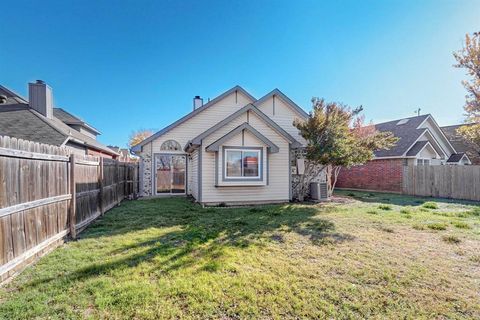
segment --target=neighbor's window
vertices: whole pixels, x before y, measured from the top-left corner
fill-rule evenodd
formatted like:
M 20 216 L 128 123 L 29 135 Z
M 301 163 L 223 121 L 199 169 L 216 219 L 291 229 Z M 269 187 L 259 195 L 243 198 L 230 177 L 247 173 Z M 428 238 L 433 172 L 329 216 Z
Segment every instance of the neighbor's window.
M 260 178 L 261 153 L 260 150 L 240 149 L 226 149 L 225 152 L 225 178 L 235 178 L 239 179 L 246 178 Z
M 417 159 L 417 165 L 430 165 L 430 160 L 428 159 Z

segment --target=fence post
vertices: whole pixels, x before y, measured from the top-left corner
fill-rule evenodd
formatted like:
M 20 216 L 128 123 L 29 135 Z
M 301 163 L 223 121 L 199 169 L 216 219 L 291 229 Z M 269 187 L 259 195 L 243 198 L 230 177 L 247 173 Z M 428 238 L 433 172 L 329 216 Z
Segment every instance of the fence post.
M 100 157 L 99 166 L 99 175 L 98 180 L 100 192 L 99 190 L 100 213 L 102 215 L 103 215 L 105 210 L 104 209 L 104 199 L 103 195 L 104 187 L 104 169 L 103 165 L 104 165 L 103 157 Z
M 70 220 L 70 234 L 73 239 L 76 239 L 76 192 L 75 169 L 75 155 L 72 153 L 70 156 L 70 190 L 71 196 L 69 216 Z
M 121 204 L 120 203 L 120 195 L 119 186 L 120 182 L 119 169 L 119 162 L 120 161 L 116 160 L 116 165 L 115 163 L 116 169 L 116 182 L 117 200 L 117 205 Z
M 122 164 L 123 170 L 122 168 L 123 186 L 123 199 L 128 198 L 128 186 L 127 171 L 127 167 L 125 163 Z

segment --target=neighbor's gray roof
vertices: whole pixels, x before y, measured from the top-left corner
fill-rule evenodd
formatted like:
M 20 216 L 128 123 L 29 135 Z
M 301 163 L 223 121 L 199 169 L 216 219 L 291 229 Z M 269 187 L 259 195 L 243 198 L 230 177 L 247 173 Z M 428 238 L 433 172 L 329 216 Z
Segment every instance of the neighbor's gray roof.
M 118 155 L 117 153 L 94 139 L 87 136 L 70 127 L 55 117 L 48 118 L 35 111 L 26 104 L 14 104 L 8 105 L 2 104 L 0 107 L 0 135 L 4 135 L 53 145 L 60 146 L 68 139 L 77 144 L 83 145 L 114 155 Z
M 85 127 L 98 134 L 100 134 L 100 132 L 80 118 L 72 114 L 61 108 L 55 108 L 54 107 L 53 112 L 54 117 L 55 117 L 63 122 L 68 125 L 77 125 Z
M 391 132 L 394 136 L 399 138 L 396 144 L 391 149 L 387 150 L 380 150 L 375 152 L 375 157 L 392 157 L 403 156 L 423 133 L 424 133 L 426 129 L 417 129 L 417 127 L 427 119 L 431 115 L 427 114 L 425 115 L 417 116 L 404 119 L 408 119 L 408 122 L 404 124 L 398 125 L 397 124 L 401 119 L 399 119 L 383 123 L 375 124 L 376 129 L 381 132 Z
M 451 162 L 455 163 L 460 161 L 465 155 L 466 154 L 462 152 L 460 153 L 452 154 L 447 161 L 447 162 Z
M 409 156 L 416 156 L 429 142 L 425 140 L 426 141 L 417 141 L 408 151 L 406 155 Z
M 0 135 L 3 135 L 48 144 L 59 146 L 65 142 L 67 136 L 63 133 L 51 126 L 33 111 L 28 105 L 22 104 L 13 104 L 11 105 L 0 105 Z
M 469 144 L 461 135 L 457 133 L 457 129 L 465 125 L 466 124 L 460 124 L 458 125 L 454 125 L 442 127 L 441 128 L 444 133 L 457 152 L 464 152 L 468 151 L 472 149 L 472 145 L 469 145 Z
M 442 130 L 449 140 L 457 152 L 466 152 L 467 156 L 472 163 L 476 165 L 480 165 L 480 148 L 457 133 L 457 129 L 463 126 L 472 124 L 460 124 L 458 125 L 453 125 L 449 126 L 441 127 Z
M 4 104 L 26 104 L 29 102 L 16 93 L 12 91 L 7 88 L 0 85 L 0 95 L 3 95 L 7 97 L 7 101 Z

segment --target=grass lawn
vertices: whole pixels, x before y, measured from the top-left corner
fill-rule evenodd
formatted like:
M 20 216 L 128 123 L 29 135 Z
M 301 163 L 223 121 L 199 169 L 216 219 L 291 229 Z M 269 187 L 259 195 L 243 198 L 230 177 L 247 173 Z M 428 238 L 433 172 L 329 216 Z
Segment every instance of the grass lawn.
M 339 192 L 338 203 L 314 205 L 276 205 L 240 208 L 203 208 L 183 198 L 173 198 L 125 202 L 88 228 L 77 241 L 67 243 L 42 259 L 0 290 L 0 319 L 46 318 L 50 319 L 97 318 L 111 319 L 212 318 L 233 319 L 242 318 L 416 318 L 480 318 L 480 207 L 473 204 L 375 193 L 346 192 Z

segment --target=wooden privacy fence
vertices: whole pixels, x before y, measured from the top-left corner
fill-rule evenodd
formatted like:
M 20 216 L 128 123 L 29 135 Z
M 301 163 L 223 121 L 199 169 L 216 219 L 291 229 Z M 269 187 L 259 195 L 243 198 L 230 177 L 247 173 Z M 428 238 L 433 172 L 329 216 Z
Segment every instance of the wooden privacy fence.
M 403 193 L 411 195 L 436 197 L 458 199 L 480 201 L 480 166 L 464 166 L 442 165 L 434 166 L 405 166 L 403 169 Z
M 114 160 L 82 155 L 70 154 L 68 149 L 7 137 L 0 136 L 0 282 L 8 278 L 36 259 L 61 243 L 68 234 L 73 238 L 98 217 L 127 197 L 135 198 L 138 193 L 138 164 L 122 163 Z

